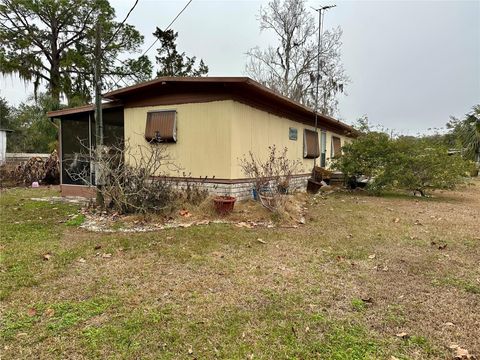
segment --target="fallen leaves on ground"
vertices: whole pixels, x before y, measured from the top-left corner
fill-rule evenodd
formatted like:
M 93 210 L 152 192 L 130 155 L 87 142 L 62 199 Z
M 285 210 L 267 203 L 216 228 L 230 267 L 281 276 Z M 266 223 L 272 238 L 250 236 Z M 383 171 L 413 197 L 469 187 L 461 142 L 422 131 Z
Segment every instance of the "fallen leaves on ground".
M 188 210 L 184 209 L 183 209 L 179 211 L 179 215 L 183 217 L 191 217 L 192 215 Z
M 236 223 L 235 226 L 241 228 L 246 228 L 250 229 L 254 227 L 250 224 L 245 222 L 238 222 L 240 223 Z
M 469 359 L 473 360 L 477 358 L 474 355 L 470 354 L 468 350 L 462 348 L 458 345 L 457 344 L 453 344 L 449 346 L 450 349 L 455 350 L 455 354 L 454 359 Z

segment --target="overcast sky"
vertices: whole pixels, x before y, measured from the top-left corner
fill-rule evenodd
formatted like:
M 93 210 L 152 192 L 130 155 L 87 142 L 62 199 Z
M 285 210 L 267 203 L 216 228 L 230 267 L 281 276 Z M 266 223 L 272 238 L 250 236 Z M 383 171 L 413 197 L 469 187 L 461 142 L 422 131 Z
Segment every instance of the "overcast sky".
M 475 104 L 480 103 L 480 1 L 327 1 L 309 0 L 308 5 L 314 7 L 329 4 L 337 4 L 325 16 L 325 29 L 340 25 L 343 30 L 343 60 L 346 71 L 352 81 L 347 90 L 348 96 L 341 96 L 339 117 L 350 124 L 365 113 L 373 124 L 380 124 L 405 134 L 411 134 L 431 128 L 444 126 L 450 115 L 461 116 Z M 254 45 L 266 46 L 275 39 L 268 33 L 260 33 L 257 19 L 258 11 L 264 1 L 244 0 L 226 0 L 222 1 L 194 0 L 172 27 L 179 32 L 178 46 L 180 50 L 203 59 L 210 68 L 209 76 L 244 76 L 245 52 Z M 152 34 L 156 26 L 164 28 L 186 4 L 187 0 L 177 1 L 141 0 L 128 20 L 145 36 L 145 49 L 154 41 Z M 0 77 L 0 95 L 16 105 L 32 92 L 32 88 L 14 77 Z M 119 19 L 123 19 L 134 0 L 111 0 Z M 149 53 L 153 59 L 155 46 Z

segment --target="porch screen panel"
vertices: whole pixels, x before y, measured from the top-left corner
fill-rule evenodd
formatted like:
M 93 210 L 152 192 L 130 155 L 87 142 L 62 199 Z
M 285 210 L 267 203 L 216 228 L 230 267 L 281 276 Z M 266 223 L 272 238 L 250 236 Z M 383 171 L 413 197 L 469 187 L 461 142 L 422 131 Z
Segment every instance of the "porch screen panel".
M 88 185 L 91 179 L 90 158 L 89 148 L 90 144 L 89 139 L 89 125 L 88 118 L 85 120 L 62 120 L 61 125 L 61 138 L 62 142 L 61 146 L 62 156 L 62 184 L 79 185 Z
M 176 111 L 157 111 L 153 112 L 148 112 L 147 117 L 145 133 L 145 139 L 149 142 L 176 142 Z
M 305 129 L 304 132 L 304 158 L 310 158 L 308 159 L 318 158 L 320 155 L 319 143 L 318 132 L 316 132 L 311 130 Z
M 337 137 L 333 136 L 332 139 L 332 149 L 333 149 L 332 153 L 332 157 L 336 157 L 341 156 L 341 139 Z

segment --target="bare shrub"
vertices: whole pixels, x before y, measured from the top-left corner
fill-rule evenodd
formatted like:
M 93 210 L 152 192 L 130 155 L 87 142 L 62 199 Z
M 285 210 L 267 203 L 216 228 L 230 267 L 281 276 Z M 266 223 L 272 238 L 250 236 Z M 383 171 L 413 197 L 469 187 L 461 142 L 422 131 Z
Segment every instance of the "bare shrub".
M 183 171 L 182 178 L 177 181 L 177 188 L 181 188 L 181 191 L 179 191 L 180 196 L 183 201 L 196 206 L 200 205 L 207 198 L 209 194 L 208 189 L 204 186 L 209 177 L 202 177 L 197 180 L 192 180 L 191 175 L 184 172 Z
M 97 182 L 101 184 L 99 190 L 108 207 L 120 213 L 143 213 L 164 211 L 172 207 L 179 194 L 174 190 L 172 182 L 166 178 L 167 171 L 178 168 L 170 158 L 165 145 L 160 144 L 150 145 L 140 145 L 133 147 L 127 141 L 120 145 L 105 147 L 100 151 L 84 154 L 96 168 Z M 73 181 L 80 181 L 86 185 L 93 185 L 91 179 L 88 168 L 84 167 L 81 172 L 72 172 L 66 169 Z
M 295 186 L 291 182 L 293 175 L 302 171 L 302 162 L 299 160 L 290 160 L 287 155 L 288 151 L 286 147 L 279 152 L 274 144 L 268 147 L 268 156 L 265 160 L 261 160 L 250 151 L 248 156 L 244 155 L 239 162 L 241 168 L 244 175 L 253 180 L 255 189 L 259 195 L 262 205 L 272 211 L 276 211 L 284 206 L 284 199 L 285 195 L 296 190 Z

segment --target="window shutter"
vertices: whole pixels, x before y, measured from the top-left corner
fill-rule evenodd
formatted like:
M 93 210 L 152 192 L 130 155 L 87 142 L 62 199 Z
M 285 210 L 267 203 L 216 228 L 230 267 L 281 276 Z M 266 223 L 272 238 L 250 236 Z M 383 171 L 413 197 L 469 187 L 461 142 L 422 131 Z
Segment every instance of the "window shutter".
M 147 117 L 145 133 L 145 139 L 149 142 L 176 142 L 176 111 L 156 111 L 152 112 L 148 112 Z
M 320 154 L 318 132 L 313 131 L 311 130 L 305 129 L 304 132 L 304 158 L 316 158 L 320 156 Z
M 332 157 L 336 157 L 341 156 L 341 139 L 337 137 L 333 136 L 332 138 L 332 142 L 333 152 Z

